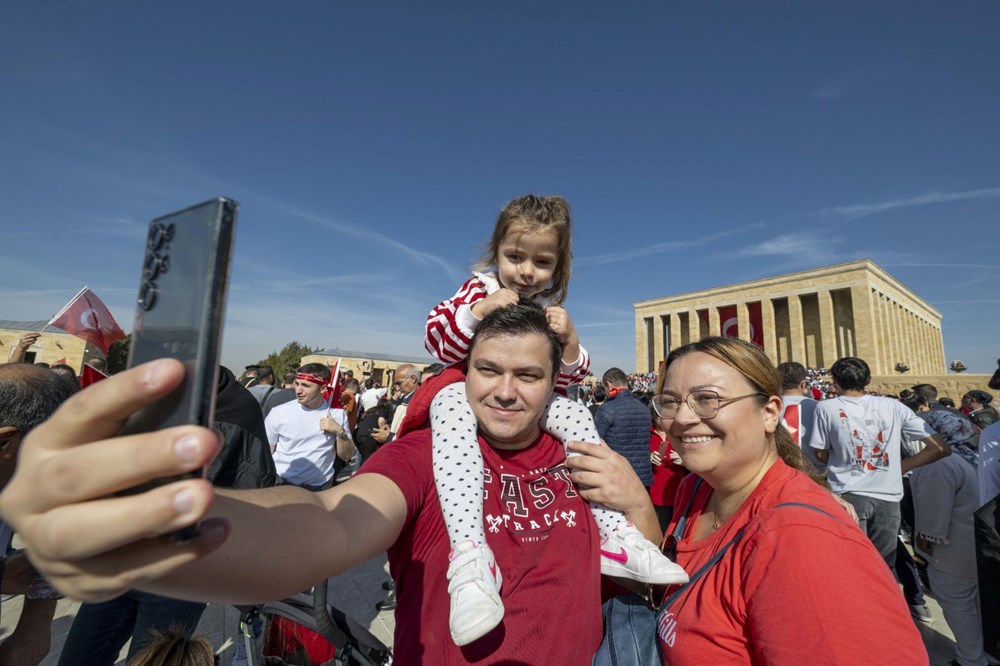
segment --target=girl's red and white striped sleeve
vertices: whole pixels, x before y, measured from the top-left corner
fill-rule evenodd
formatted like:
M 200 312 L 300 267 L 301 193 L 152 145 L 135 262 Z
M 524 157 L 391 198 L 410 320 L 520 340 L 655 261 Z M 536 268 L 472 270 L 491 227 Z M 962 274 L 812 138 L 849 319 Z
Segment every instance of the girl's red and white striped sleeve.
M 472 305 L 488 296 L 486 286 L 479 278 L 473 276 L 462 285 L 453 297 L 437 305 L 428 315 L 425 330 L 425 347 L 427 351 L 442 362 L 448 364 L 453 364 L 463 360 L 467 357 L 472 337 L 480 320 L 471 313 Z
M 560 371 L 556 379 L 554 389 L 563 393 L 571 385 L 581 383 L 588 374 L 590 369 L 590 359 L 589 354 L 581 344 L 579 357 L 575 363 L 570 364 L 563 361 L 561 364 Z

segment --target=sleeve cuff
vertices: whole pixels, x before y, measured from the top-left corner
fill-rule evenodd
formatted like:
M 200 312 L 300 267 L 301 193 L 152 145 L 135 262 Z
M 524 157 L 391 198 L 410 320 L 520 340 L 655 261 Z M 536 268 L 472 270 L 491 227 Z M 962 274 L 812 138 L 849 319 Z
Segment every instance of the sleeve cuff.
M 573 375 L 581 366 L 586 356 L 581 352 L 577 359 L 571 363 L 567 363 L 564 359 L 561 362 L 560 374 L 569 375 Z
M 481 320 L 472 313 L 472 304 L 463 304 L 456 310 L 455 320 L 462 333 L 470 337 L 473 335 Z

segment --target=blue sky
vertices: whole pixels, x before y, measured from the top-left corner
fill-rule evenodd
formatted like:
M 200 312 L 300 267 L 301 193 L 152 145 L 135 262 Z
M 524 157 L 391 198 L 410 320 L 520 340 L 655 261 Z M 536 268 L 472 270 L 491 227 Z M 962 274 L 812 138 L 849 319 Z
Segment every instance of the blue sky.
M 866 257 L 871 258 L 942 312 L 947 359 L 962 358 L 973 372 L 991 372 L 1000 353 L 1000 39 L 1000 5 L 988 2 L 743 3 L 435 2 L 10 2 L 0 11 L 0 319 L 47 319 L 87 283 L 127 329 L 131 322 L 146 223 L 152 218 L 222 193 L 242 203 L 223 357 L 235 369 L 295 339 L 315 346 L 421 357 L 424 316 L 463 281 L 506 200 L 529 191 L 568 197 L 576 224 L 569 309 L 598 373 L 613 365 L 635 369 L 633 302 Z

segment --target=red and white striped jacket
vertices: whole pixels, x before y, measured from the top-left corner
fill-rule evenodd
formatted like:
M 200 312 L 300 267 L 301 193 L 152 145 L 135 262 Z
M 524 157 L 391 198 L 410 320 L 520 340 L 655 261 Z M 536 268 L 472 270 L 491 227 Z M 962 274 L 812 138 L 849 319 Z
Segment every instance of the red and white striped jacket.
M 453 297 L 436 305 L 428 315 L 425 331 L 425 347 L 429 353 L 448 365 L 458 363 L 467 357 L 471 340 L 480 320 L 471 313 L 472 305 L 498 290 L 500 286 L 494 274 L 476 273 L 462 285 Z M 590 358 L 585 348 L 581 344 L 579 358 L 572 364 L 563 362 L 556 380 L 555 389 L 563 391 L 569 386 L 583 380 L 589 372 Z M 544 307 L 553 304 L 549 299 L 540 299 L 538 303 Z

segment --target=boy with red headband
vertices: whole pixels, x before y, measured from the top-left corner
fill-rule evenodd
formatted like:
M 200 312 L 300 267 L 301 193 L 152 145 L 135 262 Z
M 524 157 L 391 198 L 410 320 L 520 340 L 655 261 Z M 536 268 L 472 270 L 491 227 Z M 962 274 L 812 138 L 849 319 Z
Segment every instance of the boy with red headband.
M 323 390 L 330 380 L 330 368 L 318 363 L 310 363 L 299 368 L 294 383 L 296 400 L 274 407 L 265 419 L 265 426 L 278 474 L 286 483 L 314 490 L 321 490 L 332 486 L 334 477 L 350 460 L 354 453 L 354 445 L 349 432 L 347 415 L 339 405 L 333 406 L 323 396 Z

